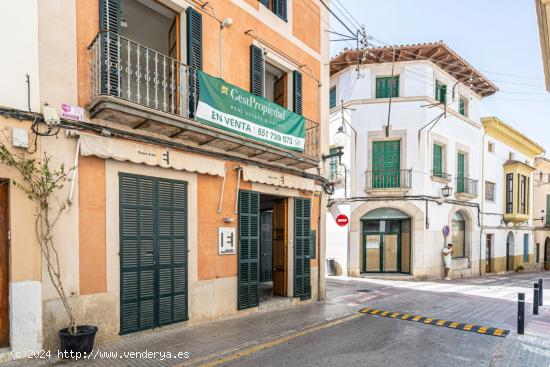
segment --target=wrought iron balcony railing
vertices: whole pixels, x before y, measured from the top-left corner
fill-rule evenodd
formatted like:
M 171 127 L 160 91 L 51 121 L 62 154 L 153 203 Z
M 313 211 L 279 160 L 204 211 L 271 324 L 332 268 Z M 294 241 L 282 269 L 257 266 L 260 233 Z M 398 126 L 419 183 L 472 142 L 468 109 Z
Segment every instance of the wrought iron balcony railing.
M 459 177 L 457 178 L 456 179 L 456 193 L 461 194 L 465 194 L 475 196 L 479 195 L 478 194 L 478 182 L 479 181 L 464 177 Z
M 407 189 L 411 187 L 412 175 L 412 169 L 404 169 L 399 171 L 366 171 L 366 189 L 389 189 L 396 188 Z
M 113 32 L 99 32 L 89 46 L 90 66 L 90 100 L 94 101 L 101 96 L 110 96 L 178 117 L 194 120 L 193 113 L 196 109 L 199 93 L 197 73 L 197 69 Z M 318 123 L 306 119 L 306 137 L 304 155 L 318 160 L 320 156 L 320 133 Z

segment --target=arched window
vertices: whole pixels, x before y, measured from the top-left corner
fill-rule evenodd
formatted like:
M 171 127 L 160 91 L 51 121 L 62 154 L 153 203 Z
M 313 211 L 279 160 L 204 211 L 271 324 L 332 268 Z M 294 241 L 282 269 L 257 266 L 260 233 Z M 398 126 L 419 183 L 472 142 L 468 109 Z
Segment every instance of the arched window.
M 458 257 L 465 257 L 465 233 L 466 223 L 465 219 L 463 215 L 459 210 L 453 215 L 452 224 L 452 235 L 453 253 L 453 257 L 457 258 Z

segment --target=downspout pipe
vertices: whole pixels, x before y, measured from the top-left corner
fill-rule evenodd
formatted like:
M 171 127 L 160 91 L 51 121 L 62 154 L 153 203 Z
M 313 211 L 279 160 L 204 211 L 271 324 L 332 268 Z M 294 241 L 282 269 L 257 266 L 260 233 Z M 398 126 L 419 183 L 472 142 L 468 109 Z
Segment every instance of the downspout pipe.
M 317 273 L 317 301 L 322 301 L 321 290 L 321 268 L 322 264 L 325 260 L 326 251 L 323 250 L 326 249 L 326 235 L 321 225 L 321 216 L 323 193 L 322 189 L 319 196 L 318 221 L 317 229 L 319 233 L 317 234 L 319 245 L 323 242 L 325 246 L 319 246 Z M 318 118 L 320 126 L 322 126 L 322 102 L 322 82 L 318 81 Z M 326 165 L 325 161 L 321 160 L 322 168 L 324 173 L 326 173 Z M 323 149 L 322 139 L 318 147 Z M 320 135 L 324 132 L 321 130 Z
M 485 201 L 484 194 L 480 194 L 480 213 L 477 214 L 480 215 L 479 223 L 480 225 L 479 252 L 479 275 L 482 276 L 482 251 L 483 245 L 482 247 L 484 224 L 484 215 L 481 213 L 484 213 L 484 203 Z M 484 175 L 484 166 L 485 150 L 484 152 L 485 146 L 485 141 L 486 133 L 484 129 L 482 136 L 481 151 L 481 182 L 482 188 L 481 192 L 484 193 L 483 187 L 485 182 Z M 488 258 L 487 261 L 491 261 Z

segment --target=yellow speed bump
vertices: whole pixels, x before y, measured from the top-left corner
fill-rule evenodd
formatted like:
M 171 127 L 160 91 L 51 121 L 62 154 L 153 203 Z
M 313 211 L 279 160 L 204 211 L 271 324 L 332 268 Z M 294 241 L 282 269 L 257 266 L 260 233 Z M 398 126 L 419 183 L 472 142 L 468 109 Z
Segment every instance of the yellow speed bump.
M 492 327 L 479 325 L 472 323 L 462 323 L 455 321 L 450 321 L 429 317 L 425 317 L 408 313 L 393 312 L 393 311 L 368 308 L 364 308 L 359 311 L 366 314 L 397 319 L 422 323 L 424 324 L 450 328 L 452 329 L 473 332 L 480 334 L 502 337 L 506 337 L 510 331 L 506 329 Z

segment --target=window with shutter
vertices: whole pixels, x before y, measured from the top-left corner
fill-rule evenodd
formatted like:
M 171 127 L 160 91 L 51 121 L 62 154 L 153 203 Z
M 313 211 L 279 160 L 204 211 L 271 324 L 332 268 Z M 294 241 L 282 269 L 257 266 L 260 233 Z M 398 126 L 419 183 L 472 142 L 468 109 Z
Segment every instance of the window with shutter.
M 438 144 L 434 144 L 433 147 L 433 176 L 441 178 L 442 176 L 443 178 L 443 148 L 442 146 Z
M 547 194 L 546 197 L 546 214 L 545 221 L 546 225 L 550 225 L 550 194 Z
M 260 96 L 264 96 L 264 67 L 263 50 L 255 45 L 250 45 L 250 92 L 255 95 Z
M 285 21 L 287 21 L 287 0 L 259 0 L 259 2 L 265 6 L 272 11 L 272 12 Z
M 295 198 L 294 223 L 294 296 L 303 300 L 311 298 L 311 274 L 310 270 L 311 242 L 311 200 L 306 198 Z
M 529 261 L 529 234 L 524 234 L 523 253 L 523 259 L 524 263 L 528 263 Z
M 394 141 L 377 141 L 373 142 L 372 151 L 372 188 L 395 188 L 400 187 L 400 140 Z
M 329 93 L 329 108 L 334 108 L 336 105 L 336 87 L 331 87 Z
M 238 310 L 259 306 L 259 282 L 260 260 L 259 256 L 260 246 L 260 194 L 253 191 L 239 190 L 239 218 L 238 229 L 239 233 L 238 244 Z
M 121 5 L 120 0 L 100 0 L 99 12 L 100 30 L 101 32 L 100 39 L 102 47 L 101 53 L 102 59 L 101 86 L 101 93 L 115 96 L 119 96 L 120 74 L 118 70 L 119 53 L 118 42 L 118 35 L 120 31 Z
M 375 94 L 376 98 L 390 98 L 390 97 L 394 98 L 399 96 L 399 76 L 392 77 L 376 77 L 376 89 Z
M 293 111 L 298 114 L 302 115 L 302 74 L 294 69 L 293 74 Z
M 436 80 L 435 85 L 435 99 L 441 103 L 446 103 L 447 86 Z
M 465 189 L 465 155 L 462 153 L 458 153 L 457 158 L 457 193 L 463 193 Z
M 468 117 L 468 101 L 465 97 L 461 96 L 460 95 L 459 104 L 459 113 L 464 116 L 467 117 Z

